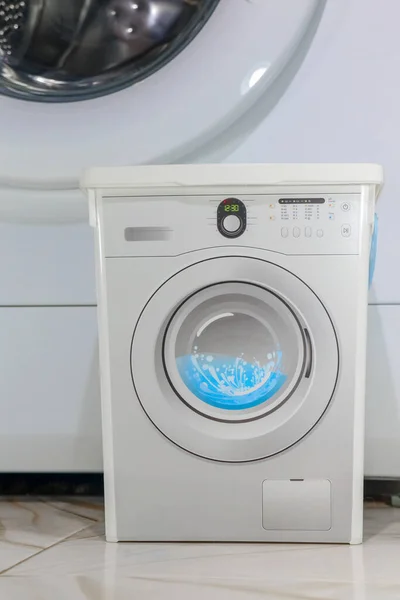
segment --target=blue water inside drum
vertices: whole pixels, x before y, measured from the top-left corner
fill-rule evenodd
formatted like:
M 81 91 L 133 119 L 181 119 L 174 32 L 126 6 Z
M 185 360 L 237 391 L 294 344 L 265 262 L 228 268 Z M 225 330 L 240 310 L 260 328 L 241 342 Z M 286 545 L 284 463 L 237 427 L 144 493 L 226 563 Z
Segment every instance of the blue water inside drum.
M 209 405 L 226 410 L 244 410 L 262 404 L 275 396 L 288 378 L 279 368 L 282 357 L 280 352 L 275 352 L 262 364 L 258 361 L 247 361 L 242 357 L 214 354 L 193 354 L 181 356 L 176 359 L 179 373 L 187 388 L 198 398 Z

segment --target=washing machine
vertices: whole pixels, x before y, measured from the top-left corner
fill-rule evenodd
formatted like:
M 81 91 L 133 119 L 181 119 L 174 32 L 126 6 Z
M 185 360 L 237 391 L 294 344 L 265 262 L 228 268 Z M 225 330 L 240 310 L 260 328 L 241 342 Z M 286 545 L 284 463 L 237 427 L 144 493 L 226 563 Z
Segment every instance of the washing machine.
M 0 358 L 4 367 L 0 383 L 0 471 L 100 472 L 102 468 L 95 285 L 92 231 L 87 223 L 87 203 L 78 188 L 79 173 L 91 164 L 115 165 L 221 160 L 252 131 L 286 93 L 310 48 L 326 5 L 320 0 L 71 0 L 0 0 L 0 234 L 1 257 L 0 324 L 3 334 L 0 344 Z M 26 377 L 18 376 L 22 365 Z
M 107 535 L 108 541 L 213 541 L 362 542 L 362 522 L 365 379 L 369 256 L 376 198 L 382 183 L 382 169 L 376 165 L 292 165 L 201 165 L 90 169 L 81 183 L 89 197 L 91 223 L 95 227 L 97 263 Z
M 93 164 L 121 166 L 130 164 L 178 162 L 201 150 L 204 145 L 219 146 L 218 138 L 225 132 L 230 139 L 237 137 L 229 130 L 262 98 L 265 115 L 286 89 L 308 49 L 324 9 L 325 2 L 320 0 L 200 0 L 76 0 L 67 3 L 60 0 L 0 0 L 0 129 L 6 144 L 0 144 L 0 201 L 7 194 L 14 202 L 0 202 L 5 218 L 61 221 L 81 218 L 83 202 L 77 204 L 80 172 Z M 251 132 L 251 125 L 246 125 L 239 135 Z M 263 98 L 267 89 L 273 97 Z

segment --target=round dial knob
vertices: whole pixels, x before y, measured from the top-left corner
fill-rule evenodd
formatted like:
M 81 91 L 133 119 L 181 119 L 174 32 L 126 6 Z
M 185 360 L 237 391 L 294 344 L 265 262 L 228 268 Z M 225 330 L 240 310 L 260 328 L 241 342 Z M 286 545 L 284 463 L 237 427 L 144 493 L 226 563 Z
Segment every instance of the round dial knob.
M 237 231 L 241 228 L 241 222 L 240 218 L 236 215 L 231 214 L 226 216 L 223 221 L 223 227 L 227 232 L 232 233 L 236 232 Z

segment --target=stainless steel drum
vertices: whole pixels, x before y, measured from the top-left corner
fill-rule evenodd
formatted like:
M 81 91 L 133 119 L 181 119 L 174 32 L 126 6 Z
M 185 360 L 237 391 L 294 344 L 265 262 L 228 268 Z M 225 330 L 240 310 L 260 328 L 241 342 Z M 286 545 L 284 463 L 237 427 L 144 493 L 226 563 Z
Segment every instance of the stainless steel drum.
M 0 0 L 0 93 L 23 99 L 40 101 L 61 102 L 86 99 L 107 94 L 119 90 L 145 78 L 162 67 L 172 59 L 191 41 L 211 15 L 220 0 Z

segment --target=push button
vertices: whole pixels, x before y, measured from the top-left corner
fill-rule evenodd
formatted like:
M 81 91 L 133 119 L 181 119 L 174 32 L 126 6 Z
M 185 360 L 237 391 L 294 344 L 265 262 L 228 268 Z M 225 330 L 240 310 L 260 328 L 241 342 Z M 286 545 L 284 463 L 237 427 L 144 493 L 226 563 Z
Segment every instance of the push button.
M 351 225 L 349 224 L 343 224 L 341 228 L 341 233 L 343 237 L 350 237 L 351 235 Z
M 318 229 L 316 233 L 318 238 L 322 238 L 324 234 L 324 233 L 322 229 Z
M 341 209 L 345 212 L 349 211 L 351 208 L 351 204 L 347 202 L 343 202 L 341 205 Z
M 308 238 L 310 238 L 312 234 L 312 230 L 311 227 L 307 226 L 306 228 L 305 226 L 305 236 Z
M 299 238 L 301 232 L 299 227 L 294 227 L 293 230 L 293 235 L 295 238 Z
M 283 238 L 287 238 L 289 233 L 289 231 L 287 227 L 282 227 L 281 231 L 281 235 Z

